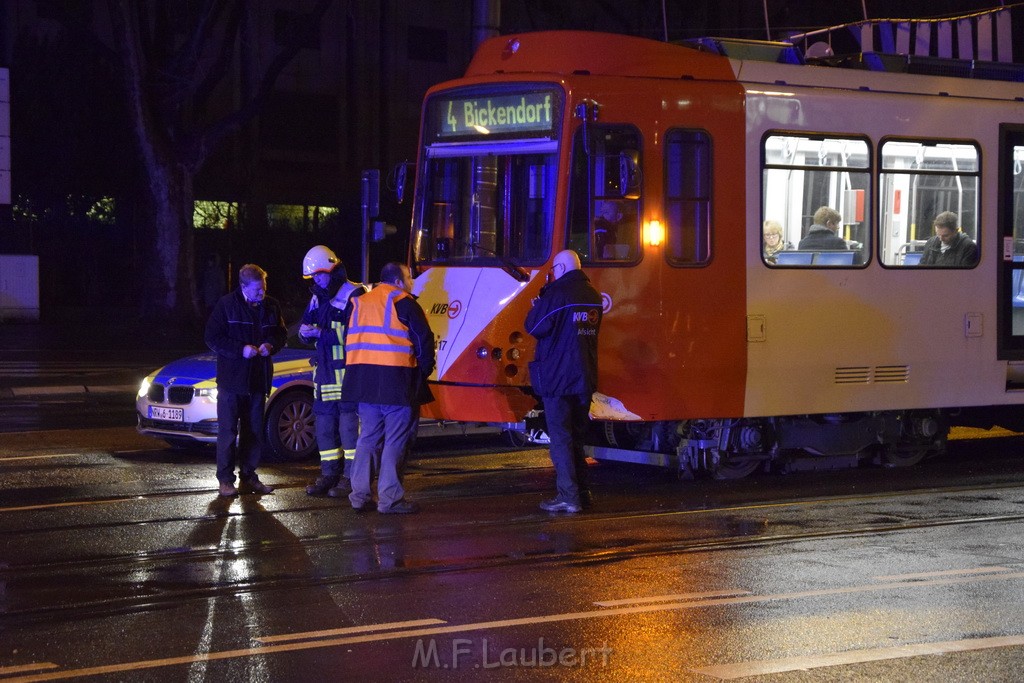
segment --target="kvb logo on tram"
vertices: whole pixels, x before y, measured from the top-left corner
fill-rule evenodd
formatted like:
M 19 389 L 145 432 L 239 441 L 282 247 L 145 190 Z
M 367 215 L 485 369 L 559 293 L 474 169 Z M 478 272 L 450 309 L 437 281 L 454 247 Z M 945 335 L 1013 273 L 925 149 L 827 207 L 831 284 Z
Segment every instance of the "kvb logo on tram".
M 454 300 L 450 302 L 441 302 L 433 304 L 430 309 L 430 315 L 447 315 L 448 318 L 453 319 L 457 317 L 460 313 L 462 308 L 461 300 Z

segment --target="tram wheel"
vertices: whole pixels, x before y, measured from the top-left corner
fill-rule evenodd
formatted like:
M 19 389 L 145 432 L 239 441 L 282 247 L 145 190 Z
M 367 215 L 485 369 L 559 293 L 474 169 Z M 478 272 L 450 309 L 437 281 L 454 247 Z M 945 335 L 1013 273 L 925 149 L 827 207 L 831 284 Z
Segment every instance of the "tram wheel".
M 730 459 L 727 455 L 718 464 L 712 474 L 713 478 L 717 480 L 728 480 L 744 478 L 754 472 L 763 465 L 763 461 L 758 459 Z
M 882 455 L 882 459 L 885 466 L 892 467 L 909 467 L 918 464 L 928 453 L 930 449 L 929 446 L 904 444 L 905 445 L 894 445 L 884 449 Z

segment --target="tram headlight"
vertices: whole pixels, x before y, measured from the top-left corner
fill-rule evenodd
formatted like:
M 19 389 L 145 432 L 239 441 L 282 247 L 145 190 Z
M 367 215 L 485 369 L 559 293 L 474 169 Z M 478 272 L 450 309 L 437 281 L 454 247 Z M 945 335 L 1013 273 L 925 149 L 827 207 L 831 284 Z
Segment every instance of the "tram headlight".
M 507 351 L 507 357 L 509 360 L 516 361 L 520 359 L 520 353 L 519 349 L 512 348 Z
M 481 359 L 485 359 L 490 355 L 490 351 L 484 346 L 480 346 L 476 351 L 476 356 Z

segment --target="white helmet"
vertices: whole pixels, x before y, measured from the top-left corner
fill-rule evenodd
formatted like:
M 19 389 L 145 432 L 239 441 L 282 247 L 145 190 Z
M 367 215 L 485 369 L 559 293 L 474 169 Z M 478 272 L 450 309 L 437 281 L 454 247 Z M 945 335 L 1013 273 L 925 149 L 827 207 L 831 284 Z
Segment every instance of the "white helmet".
M 329 273 L 340 261 L 334 252 L 326 246 L 321 245 L 317 245 L 308 250 L 303 260 L 303 277 L 307 279 L 311 278 L 314 274 L 320 272 Z

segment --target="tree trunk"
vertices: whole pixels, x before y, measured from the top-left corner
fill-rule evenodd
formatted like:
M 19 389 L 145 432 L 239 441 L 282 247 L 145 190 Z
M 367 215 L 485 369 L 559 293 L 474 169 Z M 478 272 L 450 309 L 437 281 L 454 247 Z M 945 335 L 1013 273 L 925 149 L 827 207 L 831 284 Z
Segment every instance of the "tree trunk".
M 170 315 L 180 323 L 191 321 L 199 323 L 201 315 L 196 295 L 194 238 L 192 225 L 194 196 L 192 173 L 185 165 L 150 156 L 145 169 L 148 176 L 147 191 L 153 222 L 153 246 L 152 262 L 143 264 L 149 273 L 148 284 L 151 300 L 144 305 L 144 310 L 151 316 Z

